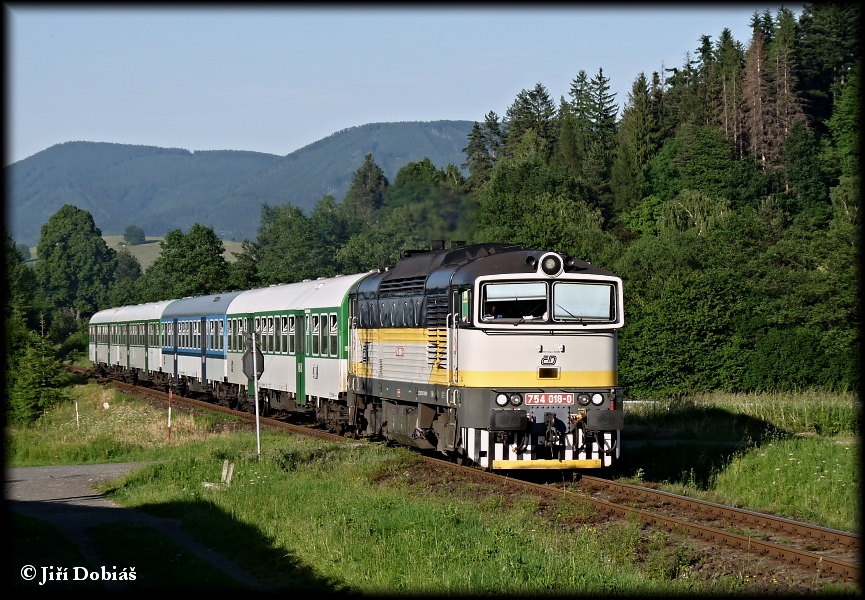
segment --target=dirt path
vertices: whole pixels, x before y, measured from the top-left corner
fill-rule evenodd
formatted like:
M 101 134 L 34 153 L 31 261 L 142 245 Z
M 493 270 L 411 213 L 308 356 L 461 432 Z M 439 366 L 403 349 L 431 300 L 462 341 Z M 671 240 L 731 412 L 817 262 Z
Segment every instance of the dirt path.
M 201 559 L 212 564 L 222 572 L 252 589 L 260 591 L 266 589 L 227 559 L 206 547 L 184 532 L 179 521 L 156 517 L 131 509 L 121 507 L 103 496 L 94 489 L 95 484 L 127 474 L 141 465 L 137 463 L 116 463 L 112 464 L 15 468 L 6 468 L 4 472 L 4 494 L 9 510 L 42 520 L 55 527 L 77 546 L 84 558 L 94 565 L 111 565 L 111 557 L 102 556 L 87 532 L 90 528 L 106 523 L 126 523 L 143 525 L 159 531 Z M 130 590 L 124 581 L 105 581 L 106 588 L 114 590 Z

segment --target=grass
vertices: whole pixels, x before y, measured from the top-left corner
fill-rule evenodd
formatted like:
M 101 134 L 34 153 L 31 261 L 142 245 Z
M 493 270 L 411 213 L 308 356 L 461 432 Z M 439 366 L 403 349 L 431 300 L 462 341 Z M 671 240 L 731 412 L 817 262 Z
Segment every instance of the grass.
M 859 449 L 861 411 L 857 395 L 850 393 L 805 392 L 764 394 L 701 394 L 627 406 L 624 435 L 628 439 L 666 439 L 666 444 L 650 443 L 629 454 L 616 467 L 617 474 L 624 479 L 662 482 L 665 490 L 788 517 L 847 531 L 859 531 L 861 527 Z
M 687 540 L 669 540 L 664 533 L 644 531 L 637 521 L 594 525 L 585 505 L 548 507 L 552 518 L 543 518 L 537 500 L 489 494 L 479 501 L 466 484 L 433 489 L 412 480 L 412 466 L 420 459 L 411 451 L 365 443 L 334 444 L 266 431 L 262 432 L 263 456 L 258 460 L 254 433 L 219 434 L 221 415 L 195 418 L 172 414 L 172 445 L 167 447 L 166 412 L 91 384 L 70 389 L 80 408 L 77 421 L 73 401 L 57 406 L 33 426 L 7 430 L 8 466 L 139 460 L 157 461 L 102 488 L 117 502 L 159 516 L 179 519 L 198 540 L 229 557 L 266 586 L 281 590 L 382 595 L 484 595 L 748 593 L 750 580 L 742 572 L 710 580 L 700 574 L 699 557 Z M 665 473 L 668 488 L 750 508 L 771 511 L 841 529 L 858 530 L 858 410 L 850 410 L 856 398 L 823 399 L 823 406 L 802 407 L 795 397 L 724 397 L 677 398 L 664 404 L 628 406 L 625 424 L 652 431 L 717 442 L 698 446 L 646 446 L 624 455 L 617 472 L 621 478 L 658 480 Z M 145 567 L 146 561 L 126 554 L 144 543 L 155 562 L 177 551 L 152 531 L 130 529 L 128 538 L 112 530 L 99 539 L 112 546 L 111 554 Z M 217 590 L 227 585 L 213 573 L 202 572 L 202 583 L 181 578 L 198 570 L 180 569 L 178 584 Z M 219 481 L 224 459 L 236 465 L 230 488 L 207 488 L 202 483 Z M 719 428 L 733 435 L 733 446 L 708 433 Z M 843 431 L 845 438 L 815 434 L 818 423 L 822 431 Z
M 261 444 L 270 451 L 259 461 L 248 452 L 254 445 L 254 435 L 244 434 L 180 448 L 171 461 L 146 467 L 106 489 L 117 501 L 157 515 L 178 517 L 203 543 L 225 548 L 245 548 L 237 558 L 242 567 L 271 587 L 305 591 L 350 592 L 379 595 L 462 594 L 634 593 L 654 590 L 660 593 L 681 589 L 681 582 L 644 571 L 636 557 L 642 531 L 639 523 L 616 524 L 602 531 L 588 525 L 562 536 L 554 524 L 538 518 L 536 503 L 480 507 L 468 496 L 427 493 L 399 478 L 419 457 L 406 449 L 387 449 L 377 445 L 337 445 L 266 433 Z M 202 481 L 217 481 L 225 457 L 237 464 L 230 489 L 205 489 Z M 442 568 L 431 568 L 430 556 L 440 557 Z
M 155 460 L 162 456 L 161 451 L 168 443 L 167 410 L 156 408 L 107 388 L 102 388 L 95 384 L 73 386 L 68 389 L 71 400 L 58 405 L 43 415 L 38 422 L 28 427 L 7 428 L 6 443 L 7 465 L 28 466 Z M 237 419 L 214 413 L 194 417 L 178 411 L 172 411 L 171 444 L 182 444 L 213 437 L 212 430 L 221 422 Z
M 127 585 L 137 590 L 149 590 L 160 589 L 213 591 L 218 590 L 238 590 L 246 588 L 211 564 L 200 559 L 159 532 L 145 526 L 134 524 L 109 523 L 95 527 L 90 531 L 92 536 L 105 555 L 110 556 L 112 563 L 109 573 L 119 578 L 125 569 Z

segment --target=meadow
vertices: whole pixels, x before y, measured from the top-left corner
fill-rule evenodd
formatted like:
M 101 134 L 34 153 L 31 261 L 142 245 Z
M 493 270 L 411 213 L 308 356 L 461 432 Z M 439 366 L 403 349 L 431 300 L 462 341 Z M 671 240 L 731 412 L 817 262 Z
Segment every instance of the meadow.
M 102 488 L 114 501 L 155 515 L 180 519 L 198 539 L 237 561 L 238 565 L 270 588 L 303 591 L 412 595 L 470 594 L 547 595 L 579 593 L 649 594 L 754 593 L 748 571 L 719 576 L 700 572 L 700 556 L 689 541 L 647 531 L 638 522 L 597 522 L 583 506 L 558 507 L 543 517 L 537 499 L 478 494 L 462 488 L 437 490 L 411 481 L 410 472 L 420 458 L 409 450 L 361 442 L 329 443 L 263 430 L 261 458 L 255 455 L 255 432 L 227 432 L 224 415 L 172 415 L 172 445 L 167 446 L 166 411 L 89 383 L 71 388 L 73 400 L 54 407 L 32 426 L 7 430 L 7 466 L 137 460 L 149 462 L 140 470 Z M 718 454 L 700 463 L 700 452 L 674 452 L 696 457 L 690 468 L 676 470 L 669 445 L 643 445 L 616 468 L 623 480 L 651 480 L 677 491 L 786 515 L 842 529 L 859 530 L 858 402 L 854 396 L 792 397 L 693 397 L 633 406 L 626 411 L 626 425 L 641 435 L 676 436 L 676 432 L 692 441 L 719 442 Z M 236 465 L 230 487 L 204 486 L 205 482 L 219 482 L 224 460 Z M 116 551 L 129 552 L 128 542 Z

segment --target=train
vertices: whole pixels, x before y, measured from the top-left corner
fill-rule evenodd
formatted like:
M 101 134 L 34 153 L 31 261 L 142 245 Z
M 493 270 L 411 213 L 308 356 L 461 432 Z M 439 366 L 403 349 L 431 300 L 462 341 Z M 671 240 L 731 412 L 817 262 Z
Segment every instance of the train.
M 600 469 L 611 467 L 620 456 L 624 392 L 618 381 L 617 335 L 624 322 L 622 280 L 612 273 L 563 253 L 501 243 L 476 244 L 433 242 L 428 249 L 403 250 L 395 266 L 368 272 L 101 310 L 89 320 L 89 358 L 100 374 L 245 410 L 259 409 L 262 415 L 303 416 L 335 433 L 404 445 L 493 471 L 520 469 Z

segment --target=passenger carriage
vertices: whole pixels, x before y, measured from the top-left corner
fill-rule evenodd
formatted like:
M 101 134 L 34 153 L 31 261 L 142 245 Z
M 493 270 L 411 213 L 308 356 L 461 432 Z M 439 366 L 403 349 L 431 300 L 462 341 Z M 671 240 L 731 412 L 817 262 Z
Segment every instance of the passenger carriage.
M 258 385 L 260 396 L 264 402 L 264 411 L 279 410 L 306 412 L 326 412 L 332 401 L 337 401 L 346 390 L 347 366 L 347 338 L 346 323 L 348 307 L 347 292 L 352 285 L 368 274 L 355 274 L 272 286 L 248 291 L 238 296 L 230 305 L 227 316 L 228 348 L 227 385 L 233 388 L 225 391 L 226 396 L 235 395 L 237 389 L 248 391 L 253 382 L 244 375 L 242 359 L 247 347 L 247 333 L 258 332 L 257 342 L 264 358 L 264 366 Z
M 115 373 L 122 374 L 124 379 L 134 382 L 152 381 L 161 367 L 160 320 L 163 311 L 173 300 L 167 300 L 158 302 L 106 309 L 95 314 L 90 321 L 89 358 L 93 363 Z
M 175 300 L 166 306 L 161 314 L 162 338 L 162 353 L 161 372 L 168 374 L 174 385 L 179 387 L 182 392 L 191 391 L 201 393 L 211 391 L 214 382 L 223 382 L 227 376 L 226 355 L 227 330 L 226 311 L 231 302 L 243 292 L 234 291 L 225 293 Z

